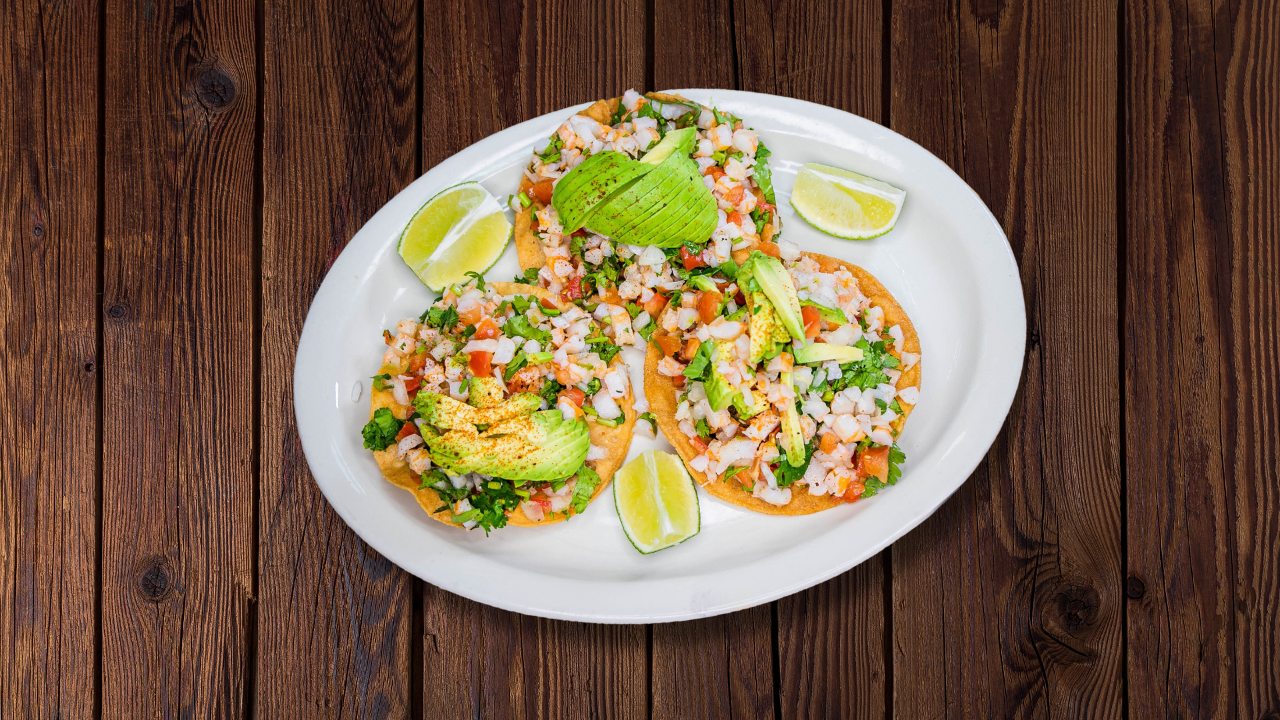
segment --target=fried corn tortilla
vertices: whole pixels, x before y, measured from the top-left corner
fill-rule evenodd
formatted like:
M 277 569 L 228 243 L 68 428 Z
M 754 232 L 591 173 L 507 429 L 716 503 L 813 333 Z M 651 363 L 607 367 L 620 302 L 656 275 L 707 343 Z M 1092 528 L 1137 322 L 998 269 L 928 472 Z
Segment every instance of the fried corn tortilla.
M 814 513 L 844 504 L 843 500 L 829 495 L 815 496 L 793 485 L 792 499 L 787 505 L 779 507 L 766 502 L 743 490 L 741 484 L 733 480 L 723 482 L 687 466 L 699 453 L 688 437 L 680 430 L 675 416 L 678 405 L 678 391 L 670 378 L 656 372 L 663 353 L 651 343 L 647 352 L 644 374 L 645 394 L 662 433 L 675 448 L 693 477 L 709 493 L 723 500 L 761 513 L 779 515 L 800 515 Z M 862 293 L 875 305 L 883 309 L 886 327 L 897 324 L 903 329 L 905 352 L 920 354 L 919 337 L 902 307 L 876 278 L 858 266 L 832 257 L 811 253 L 803 253 L 819 264 L 822 272 L 830 273 L 843 266 L 855 277 Z M 902 373 L 896 386 L 900 389 L 919 385 L 922 366 L 918 363 L 909 370 Z M 890 424 L 895 432 L 900 432 L 914 406 L 906 406 L 901 416 Z M 673 311 L 674 302 L 666 311 Z M 744 258 L 735 258 L 739 263 Z
M 602 479 L 592 495 L 592 503 L 603 492 L 626 457 L 637 417 L 633 409 L 634 395 L 632 388 L 628 385 L 628 394 L 617 403 L 624 413 L 624 421 L 614 428 L 588 419 L 590 442 L 605 451 L 605 458 L 586 462 Z M 428 515 L 441 522 L 459 527 L 463 525 L 451 521 L 452 511 L 440 497 L 432 487 L 420 488 L 421 479 L 392 448 L 372 452 L 384 477 L 393 484 L 410 492 Z M 544 289 L 524 284 L 491 282 L 487 284 L 503 296 L 524 295 L 552 301 L 563 310 L 569 306 Z M 371 399 L 370 418 L 378 408 L 388 407 L 398 419 L 405 420 L 409 415 L 411 408 L 397 403 L 391 390 L 373 390 Z M 538 522 L 531 521 L 518 506 L 508 517 L 508 525 L 530 527 L 547 525 L 565 520 L 571 513 L 570 509 Z M 397 372 L 394 367 L 384 366 L 378 373 Z M 611 365 L 621 365 L 621 355 L 615 357 Z
M 542 268 L 546 263 L 546 257 L 536 233 L 532 229 L 535 208 L 531 205 L 520 210 L 516 217 L 514 236 L 519 262 L 522 270 Z M 585 115 L 602 124 L 607 125 L 621 103 L 621 97 L 599 100 L 577 114 Z M 663 102 L 691 102 L 687 99 L 677 94 L 651 92 L 644 96 Z M 522 176 L 519 192 L 528 193 L 533 184 L 526 176 Z

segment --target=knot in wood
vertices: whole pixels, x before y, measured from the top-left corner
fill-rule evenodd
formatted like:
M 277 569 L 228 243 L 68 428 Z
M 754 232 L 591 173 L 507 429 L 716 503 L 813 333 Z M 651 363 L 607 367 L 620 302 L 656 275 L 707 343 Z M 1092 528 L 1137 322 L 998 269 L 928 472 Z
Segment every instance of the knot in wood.
M 90 361 L 85 362 L 83 368 L 86 373 L 92 374 L 96 369 L 96 365 L 94 361 L 90 360 Z
M 169 570 L 163 557 L 156 556 L 148 559 L 144 562 L 137 580 L 138 589 L 146 600 L 153 603 L 161 601 L 168 595 L 171 586 Z
M 43 236 L 44 232 L 44 229 L 42 225 L 36 225 L 33 230 L 34 236 L 38 238 Z
M 1131 599 L 1141 599 L 1145 594 L 1145 583 L 1140 579 L 1132 576 L 1127 579 L 1126 586 L 1126 596 Z
M 118 303 L 110 306 L 107 310 L 107 315 L 113 319 L 124 319 L 128 314 L 128 307 L 124 304 Z
M 200 103 L 209 110 L 217 111 L 229 106 L 234 100 L 236 96 L 236 87 L 232 78 L 219 68 L 214 67 L 205 71 L 196 78 L 195 87 L 196 96 Z
M 1062 588 L 1055 598 L 1058 618 L 1064 628 L 1074 634 L 1078 631 L 1085 630 L 1096 621 L 1101 603 L 1100 595 L 1091 585 L 1069 584 Z

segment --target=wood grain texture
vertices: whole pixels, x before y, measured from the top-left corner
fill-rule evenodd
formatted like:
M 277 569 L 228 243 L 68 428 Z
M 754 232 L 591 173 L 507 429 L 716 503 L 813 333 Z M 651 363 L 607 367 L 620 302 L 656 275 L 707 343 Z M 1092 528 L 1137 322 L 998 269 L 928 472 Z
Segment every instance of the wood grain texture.
M 885 716 L 887 683 L 885 596 L 885 567 L 890 551 L 885 552 L 831 581 L 776 602 L 779 706 L 783 718 L 877 718 Z M 789 96 L 831 106 L 879 121 L 882 107 L 882 3 L 877 1 L 837 2 L 790 2 L 739 0 L 734 7 L 740 89 Z
M 0 336 L 0 575 L 0 717 L 92 718 L 97 677 L 94 668 L 96 623 L 97 403 L 97 265 L 99 246 L 97 215 L 98 8 L 88 1 L 51 6 L 35 2 L 16 2 L 0 7 L 0 91 L 6 99 L 0 112 Z M 78 439 L 50 451 L 49 443 L 64 429 L 75 427 Z
M 1225 2 L 1214 7 L 1217 86 L 1223 102 L 1220 115 L 1224 128 L 1225 183 L 1230 246 L 1218 250 L 1215 274 L 1224 301 L 1219 306 L 1224 362 L 1219 368 L 1223 397 L 1219 404 L 1225 471 L 1232 480 L 1235 564 L 1236 610 L 1234 623 L 1237 713 L 1240 717 L 1280 718 L 1280 557 L 1280 399 L 1280 91 L 1275 74 L 1280 63 L 1280 9 L 1275 2 Z
M 1235 615 L 1236 599 L 1231 488 L 1257 480 L 1231 474 L 1224 464 L 1224 448 L 1233 441 L 1224 435 L 1219 405 L 1224 399 L 1224 343 L 1233 342 L 1232 329 L 1221 325 L 1228 302 L 1218 268 L 1229 267 L 1233 228 L 1228 224 L 1219 90 L 1217 83 L 1213 8 L 1207 3 L 1132 2 L 1126 4 L 1127 83 L 1125 100 L 1127 231 L 1125 282 L 1125 354 L 1127 502 L 1128 692 L 1130 714 L 1135 717 L 1236 717 Z
M 601 3 L 575 2 L 481 4 L 451 0 L 427 0 L 423 9 L 422 166 L 425 170 L 475 142 L 514 123 L 570 105 L 619 95 L 629 87 L 642 88 L 644 80 L 644 3 L 622 0 Z M 422 653 L 423 707 L 426 717 L 540 718 L 565 717 L 639 718 L 647 714 L 647 652 L 645 627 L 588 625 L 536 619 L 486 607 L 424 584 Z M 596 502 L 594 512 L 610 510 Z
M 1123 713 L 1122 566 L 1118 325 L 1116 168 L 1117 16 L 1110 3 L 960 3 L 940 9 L 934 3 L 908 1 L 893 3 L 891 126 L 947 160 L 977 191 L 1001 222 L 1021 267 L 1030 333 L 1021 389 L 1005 426 L 982 467 L 938 513 L 893 547 L 894 713 L 904 717 L 984 716 L 1007 717 L 1118 717 Z
M 797 98 L 835 107 L 880 123 L 883 104 L 882 84 L 883 16 L 884 3 L 879 0 L 735 0 L 734 7 L 736 54 L 740 77 L 739 89 Z
M 652 626 L 652 718 L 775 718 L 774 696 L 775 688 L 772 664 L 773 634 L 770 605 L 766 605 L 728 615 L 686 622 L 659 624 Z
M 652 716 L 658 718 L 776 717 L 774 697 L 778 690 L 773 665 L 776 642 L 773 615 L 776 608 L 772 604 L 720 617 L 653 626 L 651 660 Z M 702 0 L 690 3 L 655 3 L 653 22 L 655 50 L 652 60 L 654 89 L 739 87 L 740 74 L 736 28 L 741 28 L 731 0 Z M 767 36 L 772 30 L 765 18 L 744 32 L 754 38 Z M 771 77 L 771 68 L 752 66 L 751 77 Z
M 411 702 L 412 578 L 366 545 L 329 506 L 310 475 L 297 432 L 293 410 L 293 356 L 310 303 L 330 265 L 363 223 L 413 179 L 416 162 L 417 13 L 413 0 L 386 0 L 356 7 L 342 2 L 300 3 L 269 1 L 264 5 L 262 153 L 262 391 L 258 641 L 256 709 L 261 717 L 338 718 L 401 718 L 409 715 Z M 367 338 L 376 343 L 376 328 Z
M 253 349 L 254 315 L 253 208 L 255 85 L 253 2 L 242 1 L 173 6 L 112 1 L 106 4 L 106 38 L 103 381 L 102 710 L 103 717 L 233 717 L 245 714 L 253 576 Z

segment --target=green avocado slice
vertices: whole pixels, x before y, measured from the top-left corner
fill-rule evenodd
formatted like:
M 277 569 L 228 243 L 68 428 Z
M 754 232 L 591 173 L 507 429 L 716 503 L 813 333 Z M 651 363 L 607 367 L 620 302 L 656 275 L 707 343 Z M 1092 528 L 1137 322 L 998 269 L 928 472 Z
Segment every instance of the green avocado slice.
M 678 157 L 659 165 L 651 172 L 624 191 L 613 196 L 586 220 L 592 230 L 623 242 L 633 244 L 632 239 L 640 236 L 634 229 L 638 223 L 662 213 L 671 200 L 676 198 L 688 180 L 682 175 Z
M 661 141 L 640 158 L 639 162 L 654 165 L 658 165 L 674 154 L 688 156 L 692 151 L 697 138 L 696 135 L 697 129 L 693 126 L 668 132 Z
M 419 415 L 430 425 L 443 430 L 464 430 L 475 432 L 475 425 L 489 425 L 537 411 L 541 405 L 541 398 L 531 393 L 516 393 L 498 405 L 485 408 L 477 408 L 447 396 L 428 391 L 420 391 L 414 399 L 414 403 Z
M 544 482 L 570 477 L 582 467 L 590 446 L 589 428 L 581 418 L 566 420 L 558 409 L 532 413 L 497 424 L 484 433 L 478 433 L 473 430 L 454 430 L 438 437 L 425 439 L 434 462 L 451 474 L 458 475 L 474 472 L 514 481 Z
M 552 205 L 556 208 L 566 235 L 582 227 L 595 210 L 607 203 L 609 199 L 630 187 L 639 179 L 650 173 L 655 167 L 635 161 L 621 153 L 613 152 L 602 152 L 589 157 L 570 171 L 557 182 L 552 195 Z
M 739 271 L 739 286 L 745 283 L 745 276 L 754 278 L 774 308 L 778 319 L 794 339 L 804 341 L 804 332 L 799 300 L 790 274 L 778 259 L 757 251 L 752 252 L 750 256 Z
M 813 345 L 794 347 L 794 361 L 799 364 L 813 364 L 831 361 L 843 363 L 859 361 L 863 359 L 863 350 L 857 347 L 833 345 L 825 343 L 814 343 Z

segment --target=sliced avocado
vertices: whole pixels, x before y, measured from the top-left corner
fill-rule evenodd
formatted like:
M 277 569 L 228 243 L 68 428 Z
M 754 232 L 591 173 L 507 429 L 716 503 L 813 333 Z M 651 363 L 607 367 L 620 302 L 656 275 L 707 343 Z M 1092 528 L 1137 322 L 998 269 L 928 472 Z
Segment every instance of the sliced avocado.
M 863 359 L 863 350 L 855 347 L 833 345 L 825 343 L 815 343 L 807 346 L 798 346 L 794 348 L 794 359 L 797 364 L 813 364 L 831 361 L 835 361 L 840 363 L 855 362 Z
M 714 207 L 715 200 L 701 183 L 696 164 L 684 157 L 672 157 L 668 161 L 683 178 L 677 192 L 660 211 L 656 211 L 636 223 L 633 234 L 634 244 L 651 245 L 670 247 L 672 238 L 684 238 L 688 225 L 696 220 L 708 204 Z M 700 239 L 705 242 L 709 234 Z
M 473 377 L 470 382 L 468 393 L 468 403 L 477 408 L 491 408 L 501 405 L 505 396 L 505 389 L 502 382 L 494 377 Z
M 639 163 L 618 152 L 603 152 L 591 156 L 567 173 L 557 182 L 552 195 L 552 203 L 558 213 L 566 235 L 580 229 L 592 213 L 615 195 L 625 190 L 653 170 L 655 166 Z
M 751 312 L 749 325 L 750 345 L 750 353 L 749 364 L 757 365 L 776 348 L 776 329 L 781 326 L 776 317 L 772 306 L 765 295 L 759 292 L 750 293 L 749 304 Z
M 531 393 L 517 393 L 498 405 L 485 408 L 477 408 L 444 395 L 428 391 L 420 391 L 415 398 L 415 405 L 420 416 L 427 422 L 439 429 L 474 431 L 476 425 L 489 425 L 534 412 L 540 407 L 541 397 Z
M 657 166 L 673 154 L 687 156 L 691 154 L 696 140 L 697 129 L 693 126 L 668 132 L 659 143 L 649 150 L 638 161 L 640 162 Z
M 767 408 L 768 404 L 764 395 L 757 391 L 753 390 L 748 393 L 744 393 L 740 392 L 733 400 L 733 405 L 738 412 L 739 419 L 745 420 L 758 414 Z
M 679 164 L 672 162 L 656 166 L 642 165 L 653 170 L 642 178 L 598 207 L 584 220 L 592 230 L 624 242 L 631 242 L 625 238 L 635 237 L 634 227 L 639 221 L 648 219 L 654 214 L 653 209 L 663 207 L 679 194 L 683 185 L 687 184 L 687 180 L 680 171 Z
M 545 482 L 569 477 L 583 465 L 590 445 L 589 428 L 582 418 L 566 420 L 558 410 L 548 410 L 508 420 L 482 434 L 466 430 L 455 430 L 427 440 L 433 462 L 455 475 L 475 472 L 515 481 Z
M 780 417 L 781 431 L 779 438 L 779 443 L 785 450 L 787 461 L 792 467 L 801 467 L 805 461 L 805 442 L 797 411 L 794 402 L 787 402 L 783 412 Z M 792 385 L 792 372 L 781 373 L 780 381 L 788 385 Z
M 841 325 L 849 324 L 849 320 L 844 312 L 837 308 L 832 308 L 810 300 L 800 300 L 801 307 L 811 307 L 817 310 L 822 321 L 838 326 Z
M 773 306 L 781 323 L 795 340 L 804 340 L 804 331 L 799 300 L 790 274 L 778 259 L 754 250 L 745 264 L 751 266 L 750 274 L 756 281 Z
M 715 230 L 718 224 L 718 207 L 715 198 L 707 188 L 699 183 L 701 189 L 697 191 L 704 197 L 699 203 L 699 212 L 681 226 L 679 233 L 669 236 L 663 247 L 676 247 L 683 244 L 702 243 L 706 242 Z
M 716 364 L 720 359 L 728 357 L 729 348 L 733 344 L 726 340 L 715 340 L 709 368 L 708 379 L 704 385 L 708 401 L 714 411 L 719 411 L 728 407 L 740 393 L 737 389 L 728 383 L 723 376 L 716 368 Z

